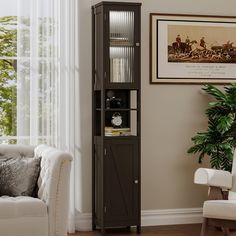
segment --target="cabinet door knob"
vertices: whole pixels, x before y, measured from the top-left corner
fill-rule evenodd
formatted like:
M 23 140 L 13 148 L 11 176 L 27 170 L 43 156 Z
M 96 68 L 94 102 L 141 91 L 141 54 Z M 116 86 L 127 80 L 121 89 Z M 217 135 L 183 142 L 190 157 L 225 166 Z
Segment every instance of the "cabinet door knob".
M 140 43 L 138 42 L 134 44 L 137 46 L 135 47 L 139 47 L 140 45 Z
M 134 180 L 134 184 L 138 184 L 140 182 L 138 180 Z

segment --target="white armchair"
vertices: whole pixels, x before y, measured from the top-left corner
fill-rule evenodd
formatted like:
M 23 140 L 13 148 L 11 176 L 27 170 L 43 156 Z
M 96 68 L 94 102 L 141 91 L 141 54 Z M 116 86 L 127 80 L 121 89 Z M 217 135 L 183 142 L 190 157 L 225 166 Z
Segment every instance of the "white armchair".
M 228 171 L 216 170 L 212 169 L 200 168 L 195 172 L 194 181 L 197 184 L 207 185 L 208 186 L 213 187 L 214 196 L 210 196 L 210 199 L 216 198 L 217 200 L 208 200 L 204 202 L 203 209 L 203 215 L 204 219 L 202 225 L 201 236 L 205 236 L 206 230 L 207 225 L 212 225 L 221 227 L 225 236 L 229 236 L 229 228 L 236 228 L 236 168 L 236 150 L 234 156 L 234 160 L 232 169 L 232 173 L 226 172 Z M 223 197 L 221 193 L 221 189 L 229 190 L 228 200 L 223 200 Z M 218 188 L 219 191 L 215 190 Z
M 17 197 L 10 197 L 4 196 L 0 197 L 0 235 L 5 236 L 67 236 L 67 230 L 68 201 L 69 191 L 69 181 L 71 162 L 72 158 L 69 154 L 48 146 L 46 145 L 40 145 L 34 148 L 33 146 L 15 145 L 0 145 L 0 158 L 8 156 L 21 157 L 41 157 L 41 169 L 38 181 L 38 197 L 36 198 L 23 196 Z

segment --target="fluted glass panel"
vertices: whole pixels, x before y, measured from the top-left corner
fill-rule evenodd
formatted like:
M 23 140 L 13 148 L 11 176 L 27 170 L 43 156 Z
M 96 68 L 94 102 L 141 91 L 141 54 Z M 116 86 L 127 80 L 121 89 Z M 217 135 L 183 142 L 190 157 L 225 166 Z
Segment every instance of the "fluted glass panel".
M 115 83 L 131 83 L 135 80 L 133 79 L 134 51 L 134 12 L 130 11 L 110 11 L 109 17 L 110 23 L 110 82 Z

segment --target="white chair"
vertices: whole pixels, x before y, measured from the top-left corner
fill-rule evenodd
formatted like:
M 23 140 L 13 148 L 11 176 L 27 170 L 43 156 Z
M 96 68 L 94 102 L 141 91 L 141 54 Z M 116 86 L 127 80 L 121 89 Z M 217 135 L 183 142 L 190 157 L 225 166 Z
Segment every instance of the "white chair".
M 203 218 L 204 216 L 201 233 L 201 236 L 205 236 L 206 230 L 207 225 L 211 225 L 221 227 L 223 232 L 225 236 L 229 236 L 229 229 L 236 229 L 236 152 L 235 150 L 233 164 L 231 173 L 226 171 L 220 170 L 210 169 L 204 168 L 200 168 L 195 172 L 194 181 L 197 184 L 206 185 L 212 188 L 214 193 L 210 195 L 210 199 L 217 199 L 215 200 L 208 200 L 204 202 L 203 209 Z M 222 189 L 229 190 L 228 200 L 223 200 Z
M 67 225 L 69 190 L 69 181 L 71 162 L 72 158 L 69 154 L 48 146 L 46 145 L 40 145 L 36 147 L 21 145 L 0 145 L 0 158 L 5 157 L 35 157 L 33 156 L 41 157 L 41 169 L 38 181 L 38 197 L 36 198 L 23 196 L 17 197 L 5 197 L 7 196 L 0 197 L 0 236 L 67 236 Z

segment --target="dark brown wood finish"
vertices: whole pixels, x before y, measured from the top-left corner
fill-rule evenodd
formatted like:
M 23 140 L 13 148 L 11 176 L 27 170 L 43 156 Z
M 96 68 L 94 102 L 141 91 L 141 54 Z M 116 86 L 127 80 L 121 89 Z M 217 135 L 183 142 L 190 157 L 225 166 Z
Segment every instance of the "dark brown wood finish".
M 106 68 L 104 68 L 107 73 L 106 80 L 105 78 L 105 83 L 106 89 L 138 89 L 140 86 L 140 24 L 141 26 L 140 17 L 140 7 L 136 5 L 138 4 L 133 4 L 133 6 L 130 2 L 129 4 L 119 4 L 115 5 L 111 4 L 112 5 L 107 5 L 106 10 L 104 14 L 106 14 L 106 28 L 107 32 L 105 36 L 106 37 L 105 44 L 106 55 L 109 55 L 109 24 L 110 24 L 109 19 L 109 11 L 134 11 L 134 23 L 136 27 L 134 29 L 134 76 L 133 74 L 134 83 L 111 83 L 110 80 L 110 74 L 109 57 L 106 57 L 106 63 L 105 61 Z
M 96 116 L 94 113 L 95 107 L 96 98 L 95 100 L 96 94 L 94 93 L 95 77 L 95 14 L 93 6 L 92 8 L 92 115 L 93 113 L 92 120 L 92 195 L 95 195 L 95 187 L 94 189 L 95 183 L 95 150 L 94 137 L 96 132 L 95 130 L 96 126 L 95 125 L 96 120 Z M 95 212 L 95 202 L 93 198 L 92 203 L 92 212 Z M 94 218 L 92 218 L 92 229 L 94 229 L 96 228 L 94 220 Z
M 209 226 L 213 226 L 218 228 L 222 230 L 222 234 L 225 236 L 229 236 L 233 234 L 230 233 L 230 230 L 236 230 L 236 221 L 234 220 L 215 219 L 212 218 L 204 218 L 201 230 L 201 236 L 209 236 L 208 232 L 207 234 L 207 228 L 208 230 Z
M 105 219 L 107 227 L 117 226 L 132 225 L 136 225 L 139 220 L 139 197 L 138 193 L 139 187 L 139 181 L 140 179 L 138 169 L 138 157 L 139 155 L 137 147 L 138 145 L 138 138 L 135 137 L 131 138 L 124 137 L 126 138 L 113 139 L 111 138 L 106 138 L 105 142 L 105 146 L 107 153 L 105 159 L 105 167 L 106 171 L 105 176 L 105 191 L 106 213 Z
M 100 228 L 102 234 L 105 235 L 105 229 L 112 227 L 125 227 L 136 226 L 138 232 L 140 232 L 141 221 L 140 220 L 140 162 L 140 138 L 141 134 L 140 113 L 141 108 L 140 89 L 140 21 L 140 3 L 108 2 L 101 2 L 92 7 L 92 23 L 93 35 L 92 46 L 93 52 L 92 56 L 93 74 L 92 84 L 93 88 L 92 111 L 93 116 L 92 135 L 93 148 L 92 149 L 92 169 L 93 173 L 92 178 L 92 226 L 93 230 Z M 109 11 L 130 11 L 134 12 L 134 45 L 130 46 L 134 48 L 133 82 L 117 83 L 110 82 L 110 32 Z M 131 128 L 131 112 L 136 112 L 137 131 L 137 135 L 133 136 L 113 136 L 109 137 L 105 136 L 105 126 L 111 126 L 111 117 L 115 112 L 119 112 L 123 118 L 122 128 Z M 111 108 L 106 106 L 107 92 L 111 89 L 122 101 L 122 106 L 117 108 Z M 137 91 L 137 107 L 131 107 L 131 90 Z M 125 45 L 117 45 L 120 47 L 128 47 Z

